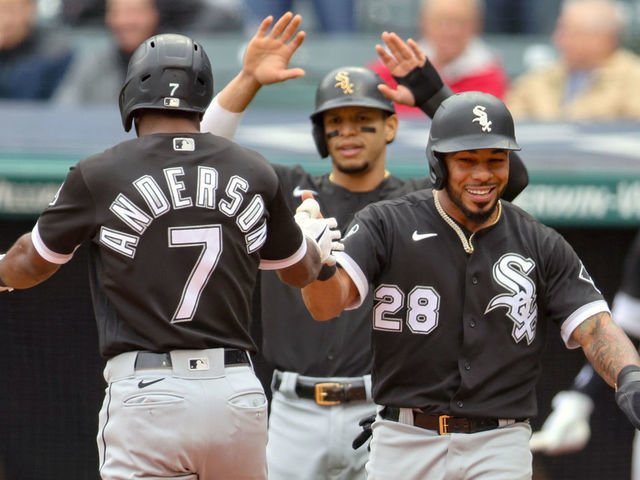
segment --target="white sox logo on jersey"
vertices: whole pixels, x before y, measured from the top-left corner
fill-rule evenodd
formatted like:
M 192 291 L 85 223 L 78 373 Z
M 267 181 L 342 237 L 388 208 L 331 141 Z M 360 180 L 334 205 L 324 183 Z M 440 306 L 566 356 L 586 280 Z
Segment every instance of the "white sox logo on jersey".
M 497 295 L 489 303 L 484 314 L 499 307 L 507 307 L 507 317 L 512 320 L 514 324 L 512 332 L 512 336 L 517 343 L 526 338 L 527 344 L 531 344 L 534 341 L 538 314 L 536 299 L 536 287 L 533 281 L 528 276 L 535 266 L 535 262 L 530 259 L 514 253 L 504 254 L 494 265 L 492 273 L 496 282 L 510 291 L 511 293 Z
M 486 107 L 478 105 L 473 108 L 472 112 L 477 117 L 473 119 L 472 122 L 478 122 L 484 132 L 491 132 L 492 121 L 488 120 L 488 117 L 486 111 Z

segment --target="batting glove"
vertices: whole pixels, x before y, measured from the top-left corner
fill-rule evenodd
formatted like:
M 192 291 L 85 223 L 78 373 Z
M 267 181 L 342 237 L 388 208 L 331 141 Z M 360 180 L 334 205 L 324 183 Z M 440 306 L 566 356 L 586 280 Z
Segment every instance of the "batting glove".
M 640 429 L 640 367 L 633 365 L 627 365 L 620 371 L 616 384 L 616 389 L 615 398 L 618 405 L 636 429 Z
M 556 394 L 552 400 L 553 410 L 544 423 L 541 430 L 532 434 L 530 441 L 531 451 L 555 455 L 574 452 L 583 449 L 590 437 L 589 417 L 593 409 L 593 402 L 589 396 L 576 391 L 563 391 Z
M 322 263 L 331 266 L 336 264 L 336 258 L 330 253 L 335 250 L 343 250 L 344 246 L 339 242 L 341 235 L 337 228 L 337 222 L 335 218 L 323 218 L 320 213 L 320 209 L 316 200 L 312 198 L 307 198 L 303 202 L 296 210 L 294 217 L 296 222 L 299 226 L 304 234 L 318 249 Z
M 444 83 L 439 74 L 429 60 L 427 59 L 422 67 L 416 67 L 406 75 L 402 77 L 392 76 L 399 84 L 408 88 L 414 96 L 415 104 L 418 107 L 430 117 L 432 117 L 442 101 L 453 94 L 450 88 Z
M 376 418 L 376 414 L 366 417 L 360 420 L 359 423 L 363 430 L 352 442 L 352 447 L 354 450 L 360 448 L 372 435 L 372 425 Z

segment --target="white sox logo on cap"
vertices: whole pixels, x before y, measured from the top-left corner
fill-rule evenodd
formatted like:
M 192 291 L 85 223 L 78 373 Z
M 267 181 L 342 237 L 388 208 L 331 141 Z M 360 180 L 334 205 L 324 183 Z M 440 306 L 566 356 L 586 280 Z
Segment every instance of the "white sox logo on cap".
M 350 80 L 349 76 L 349 72 L 341 71 L 336 74 L 335 79 L 338 82 L 334 86 L 342 89 L 343 94 L 347 95 L 348 94 L 354 94 L 354 84 Z
M 473 114 L 477 117 L 472 120 L 472 122 L 478 122 L 481 127 L 483 132 L 491 132 L 492 121 L 489 121 L 486 111 L 486 107 L 478 105 L 473 108 Z

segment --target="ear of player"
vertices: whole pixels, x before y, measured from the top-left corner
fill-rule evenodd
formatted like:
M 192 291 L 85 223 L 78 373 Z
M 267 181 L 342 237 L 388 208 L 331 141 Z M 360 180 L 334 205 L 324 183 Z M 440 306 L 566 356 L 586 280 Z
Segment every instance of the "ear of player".
M 636 429 L 640 429 L 640 367 L 633 365 L 628 365 L 622 369 L 618 376 L 616 387 L 615 399 L 619 407 L 625 414 Z
M 336 258 L 332 255 L 332 251 L 339 251 L 344 250 L 344 246 L 339 242 L 341 235 L 337 227 L 337 222 L 334 217 L 324 218 L 321 214 L 319 204 L 313 197 L 310 192 L 304 192 L 302 196 L 303 201 L 296 211 L 294 218 L 304 234 L 318 249 L 322 263 L 331 266 L 336 264 Z

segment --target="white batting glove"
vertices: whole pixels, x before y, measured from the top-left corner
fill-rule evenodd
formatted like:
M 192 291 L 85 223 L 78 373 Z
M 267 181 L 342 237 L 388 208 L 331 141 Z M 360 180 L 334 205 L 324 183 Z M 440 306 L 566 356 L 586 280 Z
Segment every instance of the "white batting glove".
M 530 442 L 531 452 L 541 452 L 551 455 L 563 454 L 578 451 L 585 447 L 590 437 L 589 417 L 593 409 L 593 402 L 590 397 L 585 394 L 575 391 L 561 391 L 555 395 L 552 401 L 553 410 L 544 423 L 540 431 L 533 433 Z
M 4 286 L 0 286 L 0 292 L 8 291 L 12 291 L 15 290 L 11 287 Z M 7 254 L 0 254 L 0 260 L 2 260 L 5 256 Z
M 341 235 L 337 228 L 337 222 L 335 218 L 323 218 L 321 214 L 318 202 L 312 198 L 306 198 L 296 210 L 294 218 L 304 234 L 318 249 L 322 263 L 331 266 L 336 264 L 336 258 L 330 253 L 334 250 L 343 250 L 344 246 L 339 242 Z

